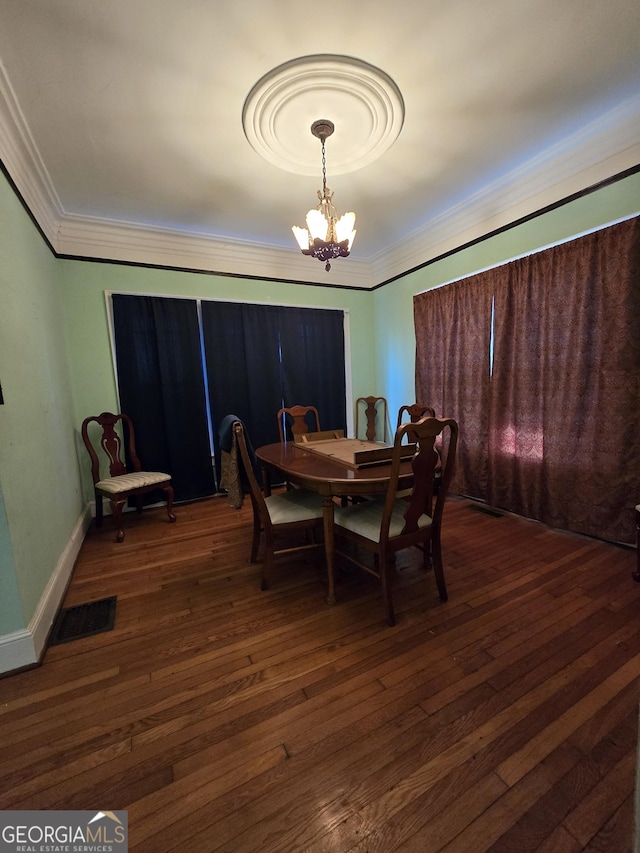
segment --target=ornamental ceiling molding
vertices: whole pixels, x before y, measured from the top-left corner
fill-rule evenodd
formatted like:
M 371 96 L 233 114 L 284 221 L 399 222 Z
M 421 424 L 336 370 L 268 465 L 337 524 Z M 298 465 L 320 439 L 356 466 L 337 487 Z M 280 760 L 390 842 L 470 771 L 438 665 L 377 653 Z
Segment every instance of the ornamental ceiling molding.
M 287 172 L 308 176 L 318 176 L 318 146 L 308 133 L 311 123 L 320 118 L 329 119 L 335 126 L 335 134 L 331 140 L 330 172 L 332 176 L 359 170 L 378 159 L 393 145 L 402 129 L 405 111 L 403 98 L 397 85 L 384 71 L 356 58 L 338 55 L 321 54 L 297 58 L 278 66 L 266 74 L 252 87 L 243 105 L 242 122 L 247 140 L 257 153 L 270 163 Z

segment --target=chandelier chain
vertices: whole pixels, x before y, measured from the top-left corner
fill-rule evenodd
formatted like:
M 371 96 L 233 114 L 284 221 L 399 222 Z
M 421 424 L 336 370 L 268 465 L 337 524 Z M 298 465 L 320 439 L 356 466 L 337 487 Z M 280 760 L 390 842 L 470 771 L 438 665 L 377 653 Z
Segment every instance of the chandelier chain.
M 325 148 L 325 144 L 324 139 L 321 140 L 322 150 L 322 165 L 323 187 L 323 198 L 326 197 L 326 167 Z

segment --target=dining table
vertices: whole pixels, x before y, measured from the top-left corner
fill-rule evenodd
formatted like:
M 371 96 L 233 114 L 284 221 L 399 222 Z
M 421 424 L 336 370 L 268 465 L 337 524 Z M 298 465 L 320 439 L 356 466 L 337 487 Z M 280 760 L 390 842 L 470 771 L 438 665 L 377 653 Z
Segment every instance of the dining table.
M 370 445 L 374 452 L 388 446 L 388 460 L 358 467 L 348 463 L 334 455 L 330 456 L 319 453 L 318 448 L 293 441 L 284 441 L 258 447 L 255 452 L 262 469 L 263 485 L 265 496 L 271 495 L 272 477 L 277 471 L 287 483 L 316 492 L 322 497 L 324 542 L 328 587 L 327 603 L 332 604 L 336 603 L 334 572 L 335 551 L 334 544 L 334 514 L 335 498 L 354 499 L 386 494 L 391 474 L 391 447 L 377 442 L 357 442 L 359 447 Z M 404 489 L 411 487 L 413 476 L 410 456 L 400 464 L 398 489 Z M 343 442 L 353 442 L 357 440 L 346 438 Z

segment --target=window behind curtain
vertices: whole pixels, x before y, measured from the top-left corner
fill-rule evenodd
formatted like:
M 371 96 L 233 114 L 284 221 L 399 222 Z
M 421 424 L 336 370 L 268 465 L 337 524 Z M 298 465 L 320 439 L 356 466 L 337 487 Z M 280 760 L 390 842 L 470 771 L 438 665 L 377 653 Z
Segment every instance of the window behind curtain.
M 207 422 L 205 392 L 196 301 L 188 300 L 114 294 L 112 298 L 116 360 L 121 410 L 131 417 L 134 425 L 138 454 L 144 469 L 164 471 L 171 473 L 176 500 L 187 500 L 213 494 L 215 487 Z
M 319 410 L 322 428 L 346 428 L 344 316 L 342 311 L 210 301 L 201 305 L 212 419 L 215 430 L 227 414 L 235 414 L 245 422 L 252 444 L 256 446 L 280 440 L 276 414 L 282 406 L 313 405 Z
M 557 527 L 616 541 L 634 541 L 633 508 L 640 496 L 640 221 L 635 218 L 445 287 L 414 297 L 417 342 L 416 391 L 421 401 L 433 404 L 440 414 L 455 416 L 460 424 L 458 479 L 455 490 Z M 471 381 L 476 366 L 488 363 L 491 334 L 486 301 L 494 300 L 493 373 L 481 368 L 476 381 Z M 480 453 L 486 464 L 477 465 Z M 441 394 L 433 403 L 428 396 Z
M 279 349 L 279 310 L 277 306 L 216 302 L 202 302 L 202 317 L 212 421 L 215 433 L 225 415 L 234 414 L 244 422 L 251 440 L 255 446 L 278 441 L 276 414 L 281 405 L 281 371 Z
M 282 362 L 282 398 L 286 407 L 297 405 L 314 405 L 319 411 L 321 428 L 326 429 L 346 429 L 346 399 L 344 317 L 343 311 L 288 307 L 281 309 L 279 317 L 280 339 Z
M 464 280 L 422 294 L 414 298 L 414 317 L 416 333 L 416 402 L 431 406 L 439 417 L 452 417 L 460 424 L 457 460 L 450 491 L 475 496 L 485 495 L 487 480 L 487 448 L 489 413 L 491 318 L 492 304 L 491 291 L 481 277 L 475 280 Z
M 210 301 L 201 301 L 201 326 L 196 300 L 114 294 L 112 298 L 121 408 L 133 417 L 144 466 L 168 471 L 173 477 L 177 500 L 187 500 L 215 493 L 208 420 L 212 426 L 219 472 L 219 453 L 214 436 L 224 416 L 234 414 L 245 422 L 253 446 L 279 441 L 276 413 L 283 405 L 316 405 L 327 428 L 346 428 L 344 315 L 342 311 Z

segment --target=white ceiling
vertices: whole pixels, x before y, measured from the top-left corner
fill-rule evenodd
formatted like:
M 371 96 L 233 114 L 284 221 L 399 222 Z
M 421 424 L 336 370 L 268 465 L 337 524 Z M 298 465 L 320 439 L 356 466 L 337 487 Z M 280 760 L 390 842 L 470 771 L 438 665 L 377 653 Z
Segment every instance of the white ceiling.
M 67 254 L 370 288 L 447 250 L 640 164 L 640 4 L 635 0 L 345 0 L 316 6 L 277 0 L 0 0 L 0 158 L 56 252 Z M 394 144 L 360 169 L 342 172 L 331 165 L 348 159 L 358 117 L 336 88 L 335 103 L 313 94 L 299 100 L 291 131 L 317 160 L 316 175 L 295 174 L 268 161 L 247 141 L 242 122 L 243 105 L 253 86 L 272 69 L 299 57 L 321 54 L 352 57 L 379 69 L 395 81 L 404 102 L 405 117 Z M 327 177 L 339 213 L 354 209 L 358 232 L 351 257 L 334 261 L 331 272 L 298 252 L 290 230 L 315 203 L 321 180 L 320 147 L 307 129 L 315 118 L 332 118 L 337 131 L 327 142 Z

